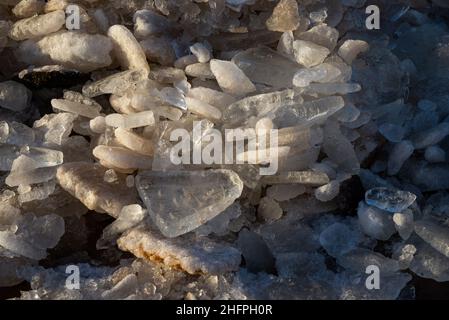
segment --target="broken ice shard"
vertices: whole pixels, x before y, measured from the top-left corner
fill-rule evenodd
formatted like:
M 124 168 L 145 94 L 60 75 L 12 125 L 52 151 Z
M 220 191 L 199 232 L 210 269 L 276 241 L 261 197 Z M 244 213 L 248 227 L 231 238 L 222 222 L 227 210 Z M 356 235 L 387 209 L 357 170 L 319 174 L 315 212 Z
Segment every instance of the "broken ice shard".
M 210 220 L 222 212 L 228 207 L 241 195 L 243 188 L 243 183 L 235 172 L 228 170 L 210 170 L 208 171 L 184 171 L 162 172 L 144 172 L 139 174 L 136 179 L 137 189 L 148 210 L 150 217 L 162 233 L 168 237 L 176 237 L 193 230 Z

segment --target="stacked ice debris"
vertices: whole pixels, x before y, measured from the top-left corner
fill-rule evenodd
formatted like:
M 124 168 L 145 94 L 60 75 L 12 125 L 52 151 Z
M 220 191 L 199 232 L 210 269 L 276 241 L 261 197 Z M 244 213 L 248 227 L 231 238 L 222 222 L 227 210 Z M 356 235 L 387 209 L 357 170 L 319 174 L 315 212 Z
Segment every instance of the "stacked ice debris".
M 449 120 L 449 29 L 440 17 L 448 16 L 445 1 L 380 1 L 382 30 L 366 30 L 366 1 L 310 0 L 246 0 L 87 1 L 0 0 L 0 275 L 0 287 L 10 287 L 27 280 L 31 289 L 20 294 L 23 299 L 380 299 L 414 298 L 412 276 L 449 282 L 448 180 Z M 228 129 L 276 130 L 279 143 L 266 145 L 264 150 L 279 157 L 274 175 L 260 173 L 275 161 L 246 149 L 229 162 L 207 144 L 219 134 L 224 138 Z M 192 138 L 181 162 L 173 161 L 173 152 L 186 135 Z M 208 150 L 213 162 L 198 161 L 194 150 Z M 79 270 L 79 285 L 67 283 L 68 270 Z M 79 30 L 69 27 L 79 12 Z M 372 270 L 379 271 L 377 280 L 370 278 Z

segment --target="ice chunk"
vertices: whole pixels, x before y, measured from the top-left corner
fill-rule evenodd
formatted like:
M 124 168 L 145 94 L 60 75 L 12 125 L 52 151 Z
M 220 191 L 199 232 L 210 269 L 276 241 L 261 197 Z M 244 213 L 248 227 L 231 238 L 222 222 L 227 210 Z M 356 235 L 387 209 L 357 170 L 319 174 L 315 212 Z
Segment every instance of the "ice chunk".
M 215 79 L 215 75 L 212 72 L 209 63 L 195 63 L 189 65 L 185 68 L 185 72 L 187 76 L 196 77 L 204 80 L 207 79 Z
M 243 72 L 235 63 L 227 61 L 213 59 L 210 61 L 210 65 L 212 72 L 217 80 L 218 83 L 224 92 L 236 96 L 243 96 L 249 93 L 256 91 L 256 89 L 254 85 Z
M 101 145 L 97 145 L 93 150 L 93 155 L 100 160 L 101 164 L 106 167 L 111 168 L 116 168 L 125 171 L 132 171 L 136 169 L 151 169 L 153 160 L 152 157 L 147 156 L 122 147 L 117 147 Z
M 287 58 L 273 50 L 267 47 L 256 47 L 239 53 L 232 58 L 232 60 L 248 77 L 252 82 L 269 85 L 275 88 L 283 89 L 291 87 L 293 77 L 295 74 L 301 67 L 300 65 Z
M 30 191 L 24 192 L 19 194 L 18 199 L 19 203 L 24 203 L 33 201 L 38 200 L 44 200 L 48 198 L 49 196 L 55 192 L 55 187 L 56 185 L 54 181 L 50 181 L 44 183 L 40 185 L 33 186 Z
M 321 232 L 319 239 L 320 243 L 329 255 L 333 257 L 337 257 L 343 255 L 351 250 L 356 248 L 361 239 L 360 234 L 349 227 L 345 224 L 341 223 L 334 223 Z
M 82 72 L 90 72 L 97 69 L 108 66 L 113 62 L 110 55 L 113 47 L 111 40 L 103 35 L 96 34 L 92 35 L 79 32 L 59 32 L 48 35 L 39 40 L 29 40 L 22 42 L 17 50 L 18 59 L 30 65 L 36 65 L 40 66 L 49 65 L 61 65 L 69 69 L 78 70 Z
M 161 65 L 168 66 L 173 65 L 176 58 L 175 53 L 171 44 L 169 40 L 165 38 L 150 37 L 140 42 L 140 44 L 145 54 L 149 61 L 159 62 Z
M 0 145 L 0 171 L 10 171 L 12 167 L 13 161 L 20 155 L 19 151 L 20 151 L 19 147 L 11 145 L 3 144 L 5 145 Z
M 337 118 L 340 122 L 349 123 L 353 122 L 357 120 L 361 114 L 361 111 L 355 106 L 351 103 L 347 103 L 344 107 L 344 108 L 340 110 L 337 114 Z
M 405 240 L 407 240 L 413 232 L 414 228 L 414 218 L 413 214 L 411 210 L 407 209 L 402 213 L 395 213 L 393 216 L 393 220 L 395 224 L 396 229 L 399 233 L 400 236 Z
M 147 74 L 148 76 L 150 69 L 145 54 L 142 48 L 133 35 L 125 26 L 121 25 L 115 25 L 110 27 L 108 31 L 108 37 L 112 40 L 114 47 L 114 52 L 116 57 L 119 61 L 122 67 L 126 70 L 138 70 Z
M 345 95 L 358 92 L 362 90 L 362 87 L 357 83 L 313 83 L 303 90 L 305 94 L 309 94 L 314 96 L 318 95 L 322 96 Z M 361 120 L 364 118 L 360 117 L 358 118 Z M 366 123 L 360 124 L 362 125 Z
M 78 117 L 74 114 L 70 113 L 61 113 L 57 114 L 49 114 L 34 122 L 33 127 L 41 140 L 45 144 L 51 145 L 52 144 L 60 145 L 64 144 L 67 140 L 72 131 L 74 120 Z
M 28 185 L 46 182 L 54 178 L 56 174 L 56 167 L 45 167 L 43 168 L 39 168 L 31 171 L 19 172 L 11 172 L 8 176 L 5 181 L 6 184 L 11 187 L 15 187 L 21 185 Z
M 330 53 L 329 49 L 325 47 L 316 44 L 312 42 L 300 40 L 295 40 L 293 44 L 294 55 L 297 62 L 303 65 L 308 68 L 319 65 L 324 62 L 324 61 Z
M 398 261 L 393 259 L 388 258 L 379 253 L 366 249 L 356 248 L 343 255 L 339 256 L 337 259 L 337 263 L 344 267 L 358 272 L 365 273 L 368 266 L 373 265 L 378 266 L 380 270 L 381 274 L 393 274 L 401 269 L 400 268 Z
M 146 215 L 146 211 L 138 204 L 134 204 L 132 205 L 124 206 L 121 211 L 117 219 L 103 230 L 102 237 L 98 240 L 96 245 L 97 249 L 107 248 L 109 244 L 111 244 L 120 234 L 142 222 Z
M 88 118 L 92 119 L 99 116 L 100 114 L 101 109 L 91 106 L 63 99 L 52 99 L 51 102 L 53 108 L 63 111 L 68 112 Z
M 32 93 L 23 85 L 14 81 L 6 81 L 4 82 L 0 82 L 0 107 L 8 109 L 16 112 L 20 112 L 24 110 L 29 107 L 31 101 L 31 97 Z
M 123 177 L 112 183 L 105 183 L 104 179 L 105 173 L 107 169 L 97 164 L 78 162 L 64 164 L 58 168 L 56 176 L 61 187 L 78 199 L 88 208 L 100 212 L 108 212 L 112 217 L 117 217 L 124 206 L 136 203 L 136 191 L 126 187 L 126 185 Z
M 195 99 L 203 101 L 222 110 L 237 100 L 234 97 L 225 93 L 221 92 L 211 89 L 203 87 L 196 87 L 189 90 L 187 96 Z
M 436 145 L 446 137 L 449 135 L 449 122 L 443 122 L 436 126 L 423 132 L 419 133 L 412 137 L 412 141 L 416 149 L 423 149 L 429 146 Z
M 292 31 L 288 31 L 283 33 L 278 43 L 277 50 L 280 54 L 284 55 L 289 58 L 292 59 L 294 58 L 293 47 L 294 36 Z
M 301 33 L 297 36 L 298 39 L 311 42 L 321 46 L 325 47 L 331 51 L 335 49 L 339 37 L 339 33 L 336 29 L 329 26 L 325 24 L 322 24 L 315 26 L 305 32 Z
M 335 180 L 323 186 L 317 188 L 314 192 L 315 196 L 319 201 L 326 202 L 330 201 L 337 197 L 340 191 L 340 185 L 339 181 Z
M 434 163 L 445 162 L 446 160 L 446 153 L 444 150 L 437 146 L 430 146 L 426 148 L 425 153 L 425 159 L 429 162 Z
M 449 235 L 448 228 L 444 226 L 439 225 L 432 221 L 425 220 L 415 221 L 415 232 L 427 243 L 436 250 L 442 254 L 449 258 Z
M 154 223 L 166 237 L 176 237 L 193 230 L 221 213 L 239 197 L 243 188 L 243 184 L 237 174 L 229 170 L 212 170 L 208 171 L 151 172 L 140 173 L 136 179 L 137 188 L 141 197 L 145 204 Z
M 388 174 L 393 175 L 397 174 L 401 169 L 403 165 L 412 155 L 415 149 L 411 141 L 405 140 L 394 145 L 390 153 L 388 160 Z
M 401 142 L 405 134 L 405 130 L 403 127 L 393 124 L 389 123 L 385 123 L 379 126 L 379 131 L 388 141 L 396 143 Z
M 273 184 L 301 184 L 311 186 L 321 186 L 329 183 L 329 179 L 327 175 L 321 172 L 307 171 L 299 172 L 284 172 L 276 175 L 270 176 L 263 176 L 263 183 L 268 185 Z
M 300 20 L 298 9 L 298 5 L 296 0 L 281 0 L 274 9 L 272 15 L 267 19 L 266 24 L 268 30 L 282 32 L 295 30 L 299 26 Z
M 381 188 L 375 188 L 368 190 L 365 194 L 365 200 L 367 204 L 392 213 L 402 212 L 413 204 L 417 198 L 414 194 L 407 191 L 395 190 L 387 188 L 379 187 Z
M 411 266 L 410 265 L 414 258 L 414 256 L 417 251 L 416 247 L 412 244 L 400 244 L 394 249 L 393 253 L 392 258 L 397 260 L 399 261 L 400 267 L 403 270 L 407 269 Z
M 155 120 L 153 111 L 145 111 L 126 115 L 116 113 L 114 114 L 110 114 L 105 117 L 105 121 L 106 125 L 117 128 L 130 129 L 148 126 L 155 126 Z
M 194 45 L 190 46 L 190 50 L 197 58 L 199 63 L 208 63 L 211 58 L 211 54 L 208 48 L 201 43 L 195 43 Z
M 190 274 L 196 274 L 200 273 L 209 274 L 220 274 L 238 269 L 241 259 L 241 254 L 237 249 L 205 238 L 183 237 L 168 239 L 157 233 L 157 231 L 140 229 L 138 228 L 125 233 L 118 241 L 118 245 L 121 250 L 130 251 L 138 257 L 151 261 L 165 264 L 170 267 L 177 268 L 185 271 Z
M 153 142 L 137 134 L 122 128 L 117 128 L 115 131 L 115 136 L 118 143 L 131 150 L 146 156 L 153 156 L 154 152 Z
M 425 161 L 417 161 L 411 158 L 404 166 L 403 170 L 400 174 L 405 176 L 412 181 L 412 183 L 419 187 L 421 191 L 434 191 L 441 190 L 449 188 L 449 166 L 445 163 L 430 164 Z
M 240 205 L 237 201 L 220 214 L 215 217 L 193 231 L 200 236 L 206 236 L 212 233 L 219 236 L 223 236 L 229 233 L 231 229 L 231 223 L 242 215 L 242 210 Z
M 369 50 L 369 44 L 366 42 L 362 40 L 346 40 L 340 47 L 338 51 L 339 56 L 344 59 L 345 62 L 350 65 L 352 64 L 353 60 L 355 60 L 360 53 L 363 53 Z
M 302 185 L 277 184 L 279 185 L 274 185 L 268 188 L 267 189 L 267 196 L 277 201 L 286 201 L 294 198 L 306 192 L 306 187 Z
M 17 122 L 11 122 L 9 123 L 5 121 L 0 121 L 0 143 L 7 143 L 13 145 L 21 146 L 26 145 L 33 145 L 35 141 L 35 133 L 32 129 L 25 125 Z
M 147 78 L 145 72 L 134 70 L 125 71 L 113 74 L 109 76 L 94 82 L 85 84 L 82 89 L 84 95 L 90 98 L 105 94 L 116 94 L 121 96 L 123 94 L 129 89 L 137 85 L 137 83 Z
M 63 153 L 60 151 L 45 148 L 33 147 L 24 147 L 21 151 L 21 156 L 17 158 L 14 162 L 12 167 L 12 171 L 28 171 L 36 168 L 51 167 L 59 165 L 63 163 Z
M 372 206 L 367 205 L 363 202 L 360 202 L 357 213 L 358 214 L 359 222 L 365 234 L 379 240 L 387 240 L 396 232 L 392 217 L 388 212 L 384 211 Z
M 66 19 L 64 10 L 58 10 L 53 12 L 24 19 L 17 21 L 12 27 L 9 33 L 10 38 L 16 41 L 20 41 L 32 38 L 36 38 L 42 36 L 53 33 L 61 29 L 65 23 Z
M 228 127 L 242 125 L 251 118 L 256 121 L 268 117 L 279 127 L 298 126 L 309 127 L 322 120 L 326 119 L 339 110 L 344 106 L 344 100 L 340 97 L 328 97 L 304 102 L 300 92 L 289 89 L 287 90 L 257 95 L 245 98 L 230 105 L 223 113 L 223 120 Z
M 185 98 L 181 91 L 175 88 L 168 87 L 164 87 L 160 92 L 160 96 L 163 101 L 182 110 L 187 110 L 187 107 Z
M 45 1 L 41 0 L 21 0 L 12 10 L 15 16 L 21 18 L 25 18 L 33 16 L 33 15 L 42 13 L 43 10 L 45 5 Z
M 220 110 L 213 106 L 207 103 L 200 100 L 188 97 L 186 97 L 185 100 L 187 107 L 188 110 L 193 113 L 201 116 L 214 122 L 216 122 L 222 118 L 222 114 Z
M 151 35 L 163 34 L 164 33 L 170 31 L 171 27 L 170 21 L 165 17 L 151 10 L 142 9 L 135 12 L 133 17 L 134 27 L 134 33 L 137 38 L 143 39 Z
M 282 209 L 276 201 L 269 197 L 265 197 L 260 200 L 260 201 L 258 209 L 258 217 L 263 220 L 267 222 L 271 222 L 279 219 L 282 217 L 283 211 Z
M 64 220 L 59 216 L 52 214 L 39 217 L 34 216 L 33 214 L 28 213 L 19 217 L 15 222 L 17 228 L 15 232 L 9 230 L 7 231 L 0 231 L 0 246 L 17 256 L 21 256 L 35 260 L 40 260 L 46 257 L 47 255 L 46 249 L 55 247 L 64 232 Z
M 295 75 L 293 79 L 293 84 L 297 87 L 306 87 L 310 85 L 310 83 L 315 82 L 324 83 L 331 82 L 335 79 L 341 75 L 341 70 L 337 68 L 330 64 L 324 63 L 318 66 L 308 69 L 302 69 L 298 71 Z
M 439 252 L 423 241 L 417 241 L 416 245 L 416 253 L 410 265 L 410 269 L 415 273 L 421 277 L 425 278 L 429 278 L 439 282 L 444 282 L 449 281 L 449 269 L 448 258 L 444 255 Z
M 360 168 L 360 164 L 358 159 L 355 153 L 353 145 L 343 135 L 340 130 L 338 123 L 333 121 L 328 121 L 325 125 L 324 130 L 324 134 L 323 151 L 327 154 L 330 159 L 345 171 L 349 173 L 358 173 Z

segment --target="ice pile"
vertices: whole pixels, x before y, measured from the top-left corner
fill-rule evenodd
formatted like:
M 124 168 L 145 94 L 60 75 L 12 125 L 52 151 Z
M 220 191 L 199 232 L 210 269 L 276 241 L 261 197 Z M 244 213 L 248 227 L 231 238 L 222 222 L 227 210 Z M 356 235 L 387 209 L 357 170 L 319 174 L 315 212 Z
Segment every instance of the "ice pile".
M 449 93 L 446 85 L 449 78 L 448 25 L 430 20 L 444 4 L 423 5 L 421 1 L 381 1 L 385 30 L 368 32 L 365 27 L 365 1 L 227 0 L 191 1 L 71 1 L 80 9 L 80 30 L 66 30 L 66 1 L 0 1 L 0 59 L 12 62 L 0 69 L 0 286 L 12 286 L 26 279 L 32 288 L 20 295 L 25 299 L 396 299 L 412 289 L 411 274 L 440 281 L 449 281 L 448 178 Z M 267 149 L 279 155 L 276 174 L 262 176 L 259 169 L 268 166 L 267 158 L 244 164 L 222 162 L 222 155 L 214 154 L 215 163 L 196 163 L 194 154 L 183 155 L 184 163 L 174 163 L 172 151 L 177 142 L 170 137 L 181 129 L 192 135 L 200 128 L 201 139 L 188 142 L 190 150 L 206 147 L 216 129 L 224 136 L 227 129 L 277 129 L 278 144 Z M 93 212 L 106 214 L 116 220 L 101 229 L 94 249 L 85 247 Z M 66 286 L 66 268 L 73 264 L 79 268 L 81 279 L 79 290 Z M 373 266 L 380 269 L 380 289 L 372 290 L 366 286 L 367 270 Z M 54 85 L 46 77 L 90 79 Z M 125 259 L 124 251 L 132 253 L 136 259 Z M 248 151 L 239 155 L 243 160 L 253 155 Z M 104 254 L 94 259 L 92 250 Z

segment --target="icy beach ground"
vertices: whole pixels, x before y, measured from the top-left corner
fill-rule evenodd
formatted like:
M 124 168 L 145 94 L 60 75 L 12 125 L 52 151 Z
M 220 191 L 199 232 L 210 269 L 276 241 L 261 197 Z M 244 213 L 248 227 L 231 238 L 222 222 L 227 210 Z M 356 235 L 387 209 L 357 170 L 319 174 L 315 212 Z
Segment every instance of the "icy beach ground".
M 449 292 L 449 49 L 449 3 L 444 0 L 279 0 L 132 0 L 126 1 L 0 0 L 0 297 L 22 299 L 411 299 L 444 298 Z

